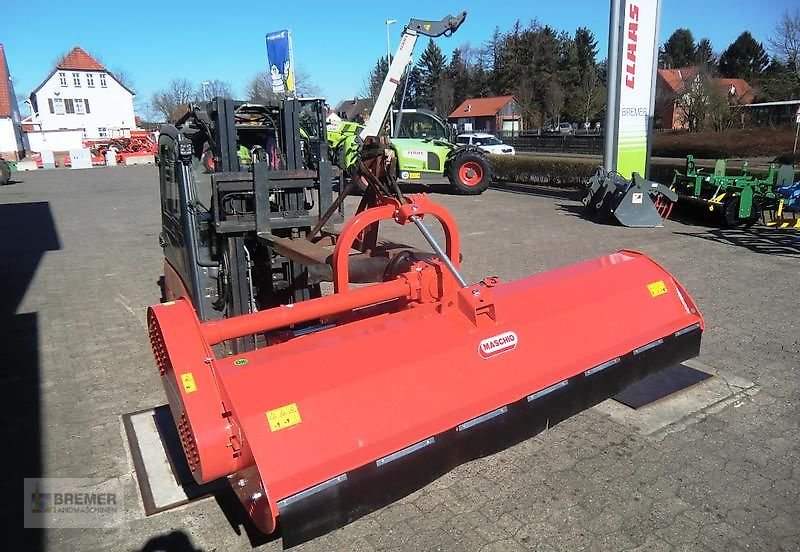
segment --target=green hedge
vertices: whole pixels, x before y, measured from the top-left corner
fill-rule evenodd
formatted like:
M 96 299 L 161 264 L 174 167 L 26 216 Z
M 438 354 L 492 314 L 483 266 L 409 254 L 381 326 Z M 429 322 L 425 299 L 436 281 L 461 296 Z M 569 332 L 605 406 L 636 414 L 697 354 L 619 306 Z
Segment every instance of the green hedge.
M 567 158 L 546 156 L 516 155 L 512 156 L 502 155 L 489 155 L 493 170 L 494 180 L 502 182 L 508 182 L 538 184 L 560 187 L 582 187 L 600 164 L 596 159 L 586 158 Z
M 599 159 L 587 158 L 573 158 L 526 155 L 505 156 L 501 155 L 487 155 L 491 162 L 495 181 L 502 182 L 529 184 L 568 188 L 584 188 L 588 180 L 600 164 Z M 671 184 L 675 170 L 684 172 L 686 164 L 685 159 L 652 160 L 650 167 L 650 180 L 665 184 Z M 767 165 L 763 163 L 758 165 L 751 165 L 750 173 L 761 178 L 767 177 L 768 169 Z M 731 162 L 728 167 L 728 174 L 741 174 L 741 163 Z M 703 167 L 707 174 L 713 173 L 713 162 L 698 161 L 698 167 Z

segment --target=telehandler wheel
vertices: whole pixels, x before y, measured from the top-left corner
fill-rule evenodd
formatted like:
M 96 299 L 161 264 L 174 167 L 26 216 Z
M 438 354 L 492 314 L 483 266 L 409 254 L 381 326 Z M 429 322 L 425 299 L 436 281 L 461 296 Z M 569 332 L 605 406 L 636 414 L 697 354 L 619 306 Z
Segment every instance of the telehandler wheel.
M 5 185 L 9 183 L 11 175 L 10 167 L 6 162 L 0 159 L 0 185 Z
M 451 184 L 457 192 L 462 195 L 476 195 L 480 194 L 487 189 L 491 181 L 491 171 L 490 166 L 485 156 L 475 152 L 468 151 L 459 154 L 451 161 L 448 173 L 448 177 Z

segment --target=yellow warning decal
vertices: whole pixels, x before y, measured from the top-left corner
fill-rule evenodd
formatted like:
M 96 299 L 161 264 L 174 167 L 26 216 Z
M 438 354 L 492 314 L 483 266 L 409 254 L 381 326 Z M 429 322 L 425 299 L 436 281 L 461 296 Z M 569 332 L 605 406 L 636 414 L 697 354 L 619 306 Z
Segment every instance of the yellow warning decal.
M 301 423 L 301 417 L 296 403 L 292 403 L 266 412 L 266 417 L 272 432 L 278 431 Z
M 190 393 L 195 392 L 197 389 L 195 381 L 192 372 L 181 374 L 181 381 L 185 392 Z
M 648 284 L 647 287 L 652 297 L 656 297 L 667 293 L 667 288 L 663 280 L 661 280 Z

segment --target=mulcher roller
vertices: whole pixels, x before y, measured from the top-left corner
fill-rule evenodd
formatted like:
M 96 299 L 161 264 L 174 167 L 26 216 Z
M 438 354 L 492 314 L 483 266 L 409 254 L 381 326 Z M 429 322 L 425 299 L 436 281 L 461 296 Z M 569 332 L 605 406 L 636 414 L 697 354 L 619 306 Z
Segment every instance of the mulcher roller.
M 253 521 L 265 534 L 275 531 L 279 519 L 285 545 L 291 545 L 330 530 L 405 495 L 465 461 L 501 450 L 613 395 L 644 376 L 698 355 L 704 322 L 690 296 L 668 272 L 641 252 L 623 251 L 505 284 L 494 277 L 463 287 L 456 276 L 460 254 L 457 230 L 445 211 L 419 195 L 408 204 L 392 203 L 365 211 L 343 230 L 335 254 L 335 294 L 220 321 L 200 322 L 189 300 L 180 299 L 151 307 L 148 313 L 151 342 L 192 473 L 199 484 L 226 476 Z M 389 281 L 355 289 L 347 287 L 347 255 L 350 240 L 375 219 L 392 219 L 401 224 L 418 220 L 426 214 L 439 218 L 444 227 L 450 266 L 443 259 L 412 261 L 406 270 Z M 243 335 L 280 335 L 263 348 L 218 359 L 213 346 Z

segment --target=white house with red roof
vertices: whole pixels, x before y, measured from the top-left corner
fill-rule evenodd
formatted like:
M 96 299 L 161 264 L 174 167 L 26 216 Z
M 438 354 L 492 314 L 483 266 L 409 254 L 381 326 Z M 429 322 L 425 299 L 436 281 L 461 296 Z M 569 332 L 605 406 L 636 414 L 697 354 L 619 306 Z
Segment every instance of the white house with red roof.
M 80 47 L 75 47 L 59 61 L 50 74 L 30 95 L 33 116 L 24 122 L 31 125 L 28 135 L 31 150 L 38 151 L 45 149 L 56 151 L 72 149 L 64 146 L 75 141 L 75 135 L 85 139 L 93 139 L 128 135 L 130 130 L 136 128 L 133 100 L 134 93 L 122 83 L 100 63 Z M 79 143 L 70 147 L 81 147 Z
M 6 59 L 3 45 L 0 43 L 0 156 L 7 160 L 19 160 L 24 150 L 20 122 L 20 117 L 17 102 Z

